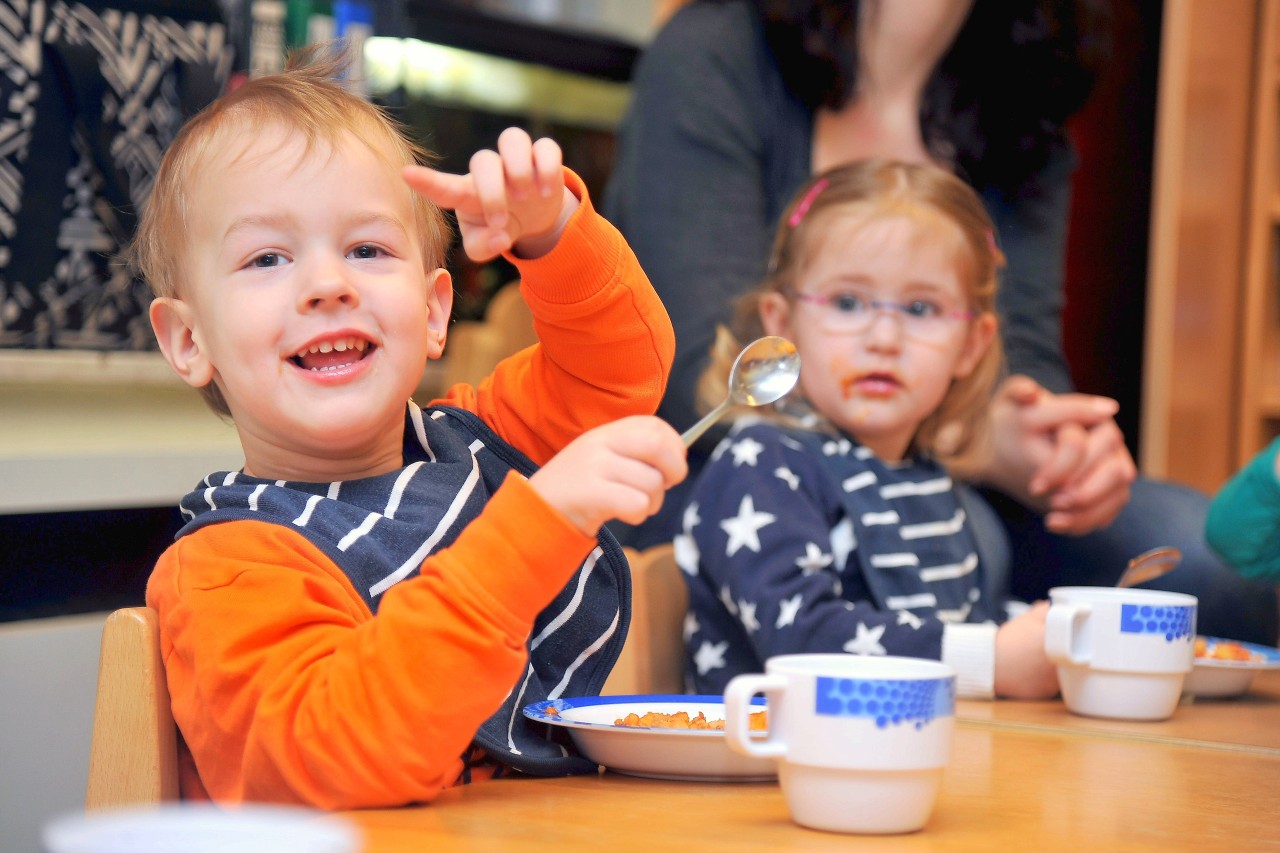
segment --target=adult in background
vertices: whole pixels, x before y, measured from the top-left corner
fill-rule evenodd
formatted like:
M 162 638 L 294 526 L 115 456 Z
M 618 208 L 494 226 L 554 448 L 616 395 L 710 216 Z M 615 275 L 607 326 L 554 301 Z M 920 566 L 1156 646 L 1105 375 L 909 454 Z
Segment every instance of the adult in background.
M 679 429 L 696 421 L 695 389 L 719 324 L 727 321 L 732 300 L 761 280 L 776 219 L 792 194 L 812 173 L 871 155 L 937 163 L 954 170 L 980 193 L 996 226 L 995 238 L 1008 261 L 998 306 L 1010 371 L 992 401 L 995 452 L 983 469 L 960 473 L 981 485 L 1006 524 L 1014 550 L 1013 594 L 1031 601 L 1059 584 L 1112 584 L 1131 557 L 1155 545 L 1175 545 L 1185 555 L 1179 568 L 1150 586 L 1191 592 L 1200 598 L 1199 629 L 1204 634 L 1275 643 L 1278 613 L 1275 589 L 1242 580 L 1205 546 L 1203 533 L 1207 496 L 1182 486 L 1139 477 L 1114 419 L 1115 401 L 1074 392 L 1060 337 L 1071 182 L 1078 161 L 1064 124 L 1083 104 L 1107 50 L 1108 8 L 1099 0 L 1024 0 L 996 3 L 864 0 L 693 0 L 670 17 L 640 60 L 603 211 L 627 236 L 667 307 L 678 335 L 676 361 L 660 414 Z M 642 548 L 677 534 L 684 494 L 719 436 L 713 436 L 690 453 L 691 475 L 646 526 L 617 533 Z

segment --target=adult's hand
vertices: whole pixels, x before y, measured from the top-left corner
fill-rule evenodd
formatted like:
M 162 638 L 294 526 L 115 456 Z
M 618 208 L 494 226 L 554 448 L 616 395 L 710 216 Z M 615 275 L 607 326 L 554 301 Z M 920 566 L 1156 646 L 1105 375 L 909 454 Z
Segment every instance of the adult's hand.
M 1076 393 L 1054 394 L 1026 376 L 1016 374 L 1003 382 L 993 399 L 992 414 L 994 454 L 990 464 L 981 474 L 982 480 L 1044 514 L 1046 527 L 1058 533 L 1081 535 L 1108 525 L 1126 504 L 1137 469 L 1114 419 L 1118 404 L 1109 398 Z

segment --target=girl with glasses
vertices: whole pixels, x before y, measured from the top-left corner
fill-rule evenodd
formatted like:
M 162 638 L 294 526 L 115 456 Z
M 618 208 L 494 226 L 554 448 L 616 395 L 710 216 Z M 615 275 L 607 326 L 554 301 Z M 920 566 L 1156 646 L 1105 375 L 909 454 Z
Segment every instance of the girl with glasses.
M 708 400 L 723 394 L 731 361 L 743 344 L 765 333 L 786 336 L 796 344 L 803 364 L 796 391 L 765 416 L 740 417 L 702 472 L 685 507 L 675 550 L 690 590 L 691 619 L 685 625 L 690 676 L 696 693 L 719 693 L 737 673 L 761 671 L 766 658 L 784 653 L 840 651 L 935 658 L 956 666 L 961 695 L 1042 698 L 1057 694 L 1056 674 L 1043 652 L 1044 604 L 1005 622 L 1008 552 L 990 509 L 953 481 L 946 465 L 978 470 L 989 452 L 984 427 L 989 399 L 1003 369 L 995 305 L 997 273 L 1003 261 L 981 200 L 966 184 L 938 167 L 870 159 L 823 173 L 803 186 L 782 217 L 766 277 L 738 302 L 732 330 L 722 329 L 701 387 Z

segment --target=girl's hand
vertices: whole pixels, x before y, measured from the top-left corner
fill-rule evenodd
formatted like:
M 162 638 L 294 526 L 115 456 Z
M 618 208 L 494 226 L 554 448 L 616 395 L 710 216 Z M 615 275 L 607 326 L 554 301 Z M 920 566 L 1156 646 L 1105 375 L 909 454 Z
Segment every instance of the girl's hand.
M 994 686 L 996 697 L 1028 700 L 1054 698 L 1059 690 L 1056 666 L 1049 660 L 1044 650 L 1045 623 L 1049 604 L 1041 600 L 1023 613 L 1009 620 L 999 628 L 996 638 L 995 673 Z
M 479 263 L 508 250 L 523 258 L 541 257 L 553 248 L 579 201 L 564 185 L 561 148 L 551 139 L 543 138 L 533 142 L 525 131 L 515 127 L 504 130 L 498 140 L 497 150 L 480 150 L 472 156 L 468 175 L 452 175 L 423 166 L 408 166 L 403 171 L 404 180 L 415 190 L 440 207 L 455 210 L 465 253 Z
M 671 426 L 655 416 L 631 416 L 589 430 L 570 443 L 530 477 L 529 482 L 548 504 L 557 510 L 586 535 L 595 536 L 604 522 L 614 519 L 637 525 L 658 510 L 668 488 L 684 479 L 687 473 L 685 450 L 679 435 Z

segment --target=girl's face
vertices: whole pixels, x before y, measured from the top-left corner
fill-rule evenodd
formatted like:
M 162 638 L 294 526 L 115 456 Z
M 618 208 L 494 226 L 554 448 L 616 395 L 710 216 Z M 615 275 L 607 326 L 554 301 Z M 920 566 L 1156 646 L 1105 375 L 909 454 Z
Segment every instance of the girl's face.
M 916 223 L 904 216 L 871 218 L 835 215 L 827 221 L 825 232 L 814 239 L 809 256 L 799 265 L 793 292 L 765 294 L 759 307 L 766 332 L 787 337 L 795 343 L 803 361 L 799 385 L 812 407 L 886 461 L 901 461 L 921 423 L 941 405 L 954 379 L 963 378 L 975 368 L 997 330 L 993 314 L 972 314 L 955 253 L 956 241 L 921 240 Z

